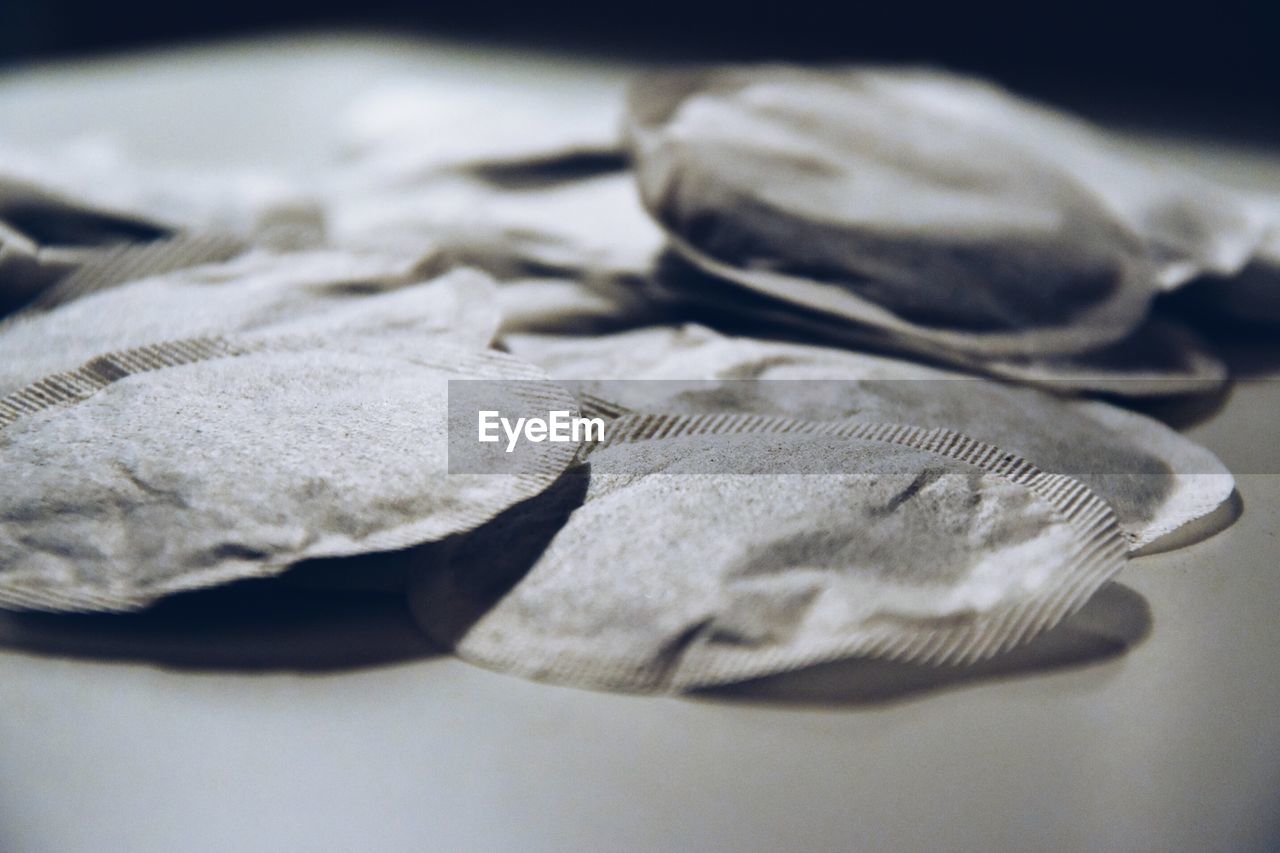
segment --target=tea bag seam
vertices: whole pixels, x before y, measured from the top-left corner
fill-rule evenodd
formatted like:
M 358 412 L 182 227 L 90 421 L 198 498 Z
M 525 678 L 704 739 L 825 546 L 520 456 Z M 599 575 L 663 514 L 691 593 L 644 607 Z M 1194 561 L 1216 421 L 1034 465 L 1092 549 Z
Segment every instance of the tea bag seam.
M 867 354 L 736 336 L 714 336 L 687 350 L 681 342 L 691 327 L 664 326 L 648 332 L 626 332 L 601 338 L 596 346 L 564 336 L 518 335 L 506 339 L 513 353 L 540 362 L 558 377 L 598 375 L 599 379 L 562 379 L 574 389 L 585 412 L 608 419 L 639 412 L 695 414 L 721 409 L 824 421 L 852 418 L 953 429 L 1012 450 L 1047 471 L 1065 473 L 1083 480 L 1115 507 L 1122 528 L 1131 540 L 1131 553 L 1155 543 L 1209 513 L 1228 499 L 1234 486 L 1230 473 L 1215 455 L 1152 418 L 1125 411 L 1108 402 L 1078 398 L 1046 398 L 1045 404 L 1068 407 L 1072 417 L 1083 415 L 1089 423 L 1079 424 L 1093 440 L 1142 451 L 1166 465 L 1168 477 L 1156 477 L 1158 496 L 1143 496 L 1143 476 L 1121 477 L 1119 485 L 1090 480 L 1090 475 L 1105 474 L 1085 449 L 1071 450 L 1070 429 L 1064 444 L 1051 408 L 1039 413 L 1039 403 L 1031 408 L 1030 447 L 1018 444 L 1024 436 L 998 427 L 992 415 L 974 406 L 955 417 L 918 399 L 902 410 L 870 414 L 861 410 L 860 393 L 836 411 L 798 412 L 790 407 L 713 403 L 690 407 L 686 400 L 676 408 L 654 400 L 627 406 L 617 404 L 630 381 L 727 382 L 726 389 L 749 376 L 768 385 L 774 360 L 787 371 L 793 359 L 806 378 L 844 382 L 922 379 L 935 381 L 966 378 L 962 374 Z M 627 357 L 632 349 L 650 344 L 664 356 L 638 368 Z M 978 381 L 976 390 L 995 393 L 1000 407 L 1015 401 L 1004 398 L 1001 383 Z M 1115 472 L 1123 475 L 1147 470 L 1121 462 Z M 911 411 L 923 405 L 929 419 L 921 422 Z M 1042 438 L 1053 438 L 1053 446 L 1038 447 Z
M 235 238 L 217 234 L 198 236 L 177 236 L 145 244 L 125 244 L 108 248 L 47 289 L 25 307 L 24 311 L 44 312 L 76 299 L 122 284 L 203 264 L 229 261 L 248 247 L 244 242 Z
M 323 346 L 324 339 L 310 337 L 282 335 L 254 340 L 250 334 L 237 336 L 205 336 L 170 340 L 101 354 L 70 370 L 47 375 L 0 399 L 0 430 L 21 418 L 63 405 L 71 405 L 84 400 L 117 381 L 139 374 L 211 360 L 254 353 Z M 545 381 L 535 367 L 529 366 L 513 376 L 511 368 L 523 368 L 524 364 L 513 358 L 507 363 L 493 350 L 468 351 L 458 347 L 451 360 L 430 359 L 418 354 L 404 353 L 402 357 L 417 364 L 453 371 L 470 369 L 482 374 L 479 378 Z M 528 402 L 551 401 L 555 395 L 524 397 L 528 389 L 521 388 L 521 398 Z
M 593 394 L 581 394 L 578 399 L 582 414 L 589 417 L 602 417 L 611 420 L 634 414 L 635 410 L 629 408 Z
M 1074 525 L 1098 522 L 1113 528 L 1117 536 L 1123 537 L 1110 506 L 1082 483 L 1063 474 L 1049 474 L 1015 454 L 949 429 L 853 421 L 809 421 L 785 417 L 744 413 L 715 413 L 694 415 L 644 414 L 628 416 L 615 421 L 603 440 L 594 446 L 599 449 L 619 443 L 693 435 L 708 435 L 738 433 L 802 434 L 823 435 L 896 444 L 945 456 L 974 466 L 1030 488 L 1048 502 L 1063 519 Z
M 87 361 L 77 368 L 45 376 L 0 400 L 0 429 L 4 429 L 23 417 L 61 406 L 78 403 L 116 382 L 134 375 L 221 358 L 234 357 L 260 348 L 236 343 L 221 337 L 198 337 L 171 341 L 105 353 Z

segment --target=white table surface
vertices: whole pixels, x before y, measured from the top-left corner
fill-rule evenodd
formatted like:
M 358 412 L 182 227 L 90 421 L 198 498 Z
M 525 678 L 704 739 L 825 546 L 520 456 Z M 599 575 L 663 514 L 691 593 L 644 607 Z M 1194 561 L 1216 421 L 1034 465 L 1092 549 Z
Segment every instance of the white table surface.
M 1100 603 L 1028 654 L 961 681 L 858 664 L 833 666 L 721 695 L 677 699 L 612 695 L 530 683 L 429 653 L 390 601 L 302 620 L 268 608 L 247 625 L 57 622 L 0 617 L 0 852 L 21 853 L 92 851 L 759 850 L 1280 850 L 1280 573 L 1276 560 L 1280 475 L 1253 472 L 1237 477 L 1244 513 L 1227 532 L 1183 550 L 1134 560 Z M 332 110 L 375 80 L 409 74 L 455 86 L 551 85 L 610 97 L 627 69 L 389 39 L 312 37 L 32 69 L 0 78 L 0 142 L 50 144 L 87 132 L 105 132 L 156 163 L 318 164 L 332 139 Z M 1239 471 L 1280 472 L 1273 447 L 1280 389 L 1260 382 L 1237 390 L 1218 414 L 1188 430 Z M 1280 154 L 1162 139 L 1173 154 L 1226 177 L 1280 188 Z M 1136 641 L 1124 654 L 1100 656 L 1098 635 Z M 353 656 L 373 662 L 298 672 L 300 662 L 332 664 Z

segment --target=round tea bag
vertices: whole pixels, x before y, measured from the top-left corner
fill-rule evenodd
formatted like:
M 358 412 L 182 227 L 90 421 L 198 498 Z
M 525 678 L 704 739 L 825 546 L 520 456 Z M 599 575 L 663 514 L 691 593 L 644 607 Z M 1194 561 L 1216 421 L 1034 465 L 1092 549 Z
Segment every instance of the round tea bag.
M 821 424 L 779 418 L 716 415 L 623 418 L 591 453 L 587 496 L 522 577 L 493 577 L 513 565 L 473 551 L 419 578 L 411 599 L 415 616 L 427 632 L 466 659 L 494 669 L 575 685 L 630 691 L 679 691 L 759 677 L 840 658 L 860 656 L 955 664 L 978 660 L 1023 642 L 1073 612 L 1124 564 L 1126 545 L 1108 505 L 1075 480 L 1039 471 L 1015 456 L 946 431 L 853 423 Z M 519 530 L 490 540 L 495 550 L 522 539 Z
M 629 131 L 641 196 L 684 257 L 711 274 L 752 289 L 916 341 L 983 355 L 1082 351 L 1123 338 L 1139 324 L 1158 285 L 1141 241 L 1112 216 L 1089 188 L 1013 136 L 968 121 L 951 104 L 901 97 L 894 74 L 766 67 L 655 76 L 637 84 L 631 101 Z
M 82 297 L 46 313 L 21 315 L 0 327 L 0 397 L 51 373 L 67 370 L 103 352 L 158 343 L 165 340 L 252 331 L 294 333 L 304 326 L 308 333 L 323 334 L 325 326 L 358 329 L 362 324 L 387 335 L 403 324 L 425 339 L 445 340 L 482 349 L 489 344 L 499 324 L 491 279 L 479 272 L 459 269 L 439 276 L 430 258 L 326 250 L 280 254 L 255 252 L 227 261 L 155 276 Z
M 57 372 L 0 399 L 0 471 L 7 486 L 0 495 L 0 606 L 49 610 L 132 610 L 172 593 L 277 573 L 298 561 L 397 549 L 472 530 L 514 504 L 540 493 L 572 462 L 576 444 L 540 444 L 496 474 L 455 472 L 449 467 L 447 398 L 450 379 L 515 380 L 516 403 L 541 410 L 574 408 L 572 399 L 539 371 L 505 354 L 436 342 L 410 328 L 411 318 L 398 314 L 385 334 L 361 325 L 275 332 L 179 339 L 104 353 L 69 371 Z M 419 316 L 419 324 L 429 328 L 434 318 Z
M 736 412 L 791 416 L 814 420 L 854 419 L 952 429 L 1020 455 L 1042 469 L 1078 479 L 1111 504 L 1133 549 L 1144 548 L 1215 510 L 1229 498 L 1235 486 L 1232 476 L 1213 454 L 1158 421 L 1100 401 L 1074 399 L 939 370 L 919 364 L 836 349 L 723 336 L 701 326 L 667 326 L 594 338 L 512 335 L 504 339 L 511 352 L 543 367 L 556 379 L 601 379 L 580 385 L 580 391 L 624 409 L 689 414 Z
M 643 198 L 683 256 L 710 274 L 774 297 L 891 334 L 921 352 L 933 345 L 984 357 L 1079 353 L 1119 340 L 1137 328 L 1153 295 L 1201 274 L 1233 275 L 1254 255 L 1275 220 L 1262 203 L 1180 172 L 1169 164 L 1144 161 L 1082 123 L 1025 103 L 991 85 L 935 72 L 874 69 L 808 69 L 766 66 L 652 75 L 632 89 L 628 131 Z

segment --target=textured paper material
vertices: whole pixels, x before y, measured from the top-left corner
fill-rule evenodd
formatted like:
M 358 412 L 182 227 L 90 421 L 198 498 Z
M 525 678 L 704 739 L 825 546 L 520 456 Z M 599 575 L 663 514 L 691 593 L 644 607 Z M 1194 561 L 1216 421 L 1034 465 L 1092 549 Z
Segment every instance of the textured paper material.
M 871 656 L 913 661 L 958 662 L 977 660 L 1022 642 L 1072 612 L 1123 565 L 1126 545 L 1108 505 L 1070 478 L 1043 474 L 1014 456 L 948 432 L 911 428 L 719 417 L 625 418 L 590 455 L 591 477 L 587 497 L 526 574 L 494 604 L 489 601 L 504 563 L 476 557 L 422 577 L 413 597 L 414 613 L 427 631 L 473 662 L 531 677 L 600 688 L 639 691 L 679 691 L 771 674 L 844 657 Z M 727 453 L 756 461 L 757 474 L 705 474 L 706 456 Z
M 1229 472 L 1211 453 L 1153 419 L 1098 401 L 1075 400 L 943 371 L 913 363 L 833 349 L 723 336 L 699 326 L 668 326 L 592 338 L 510 334 L 505 340 L 510 351 L 545 368 L 556 379 L 730 380 L 701 388 L 673 382 L 599 382 L 592 392 L 616 403 L 646 411 L 697 414 L 721 411 L 795 416 L 816 420 L 852 419 L 953 429 L 1016 453 L 1043 469 L 1079 479 L 1112 505 L 1134 549 L 1148 546 L 1190 522 L 1209 514 L 1229 498 L 1235 484 Z M 733 382 L 733 380 L 798 380 L 794 382 Z M 617 399 L 631 392 L 641 399 Z
M 458 475 L 447 472 L 447 381 L 452 378 L 516 378 L 542 408 L 572 408 L 572 399 L 532 368 L 506 355 L 430 341 L 435 317 L 400 313 L 390 335 L 358 323 L 345 329 L 319 317 L 317 322 L 293 324 L 288 334 L 255 333 L 169 341 L 100 355 L 69 371 L 54 374 L 0 399 L 0 469 L 8 486 L 0 496 L 0 606 L 52 610 L 132 610 L 175 592 L 277 573 L 297 561 L 402 548 L 467 531 L 548 487 L 572 461 L 577 445 L 559 444 L 502 475 Z

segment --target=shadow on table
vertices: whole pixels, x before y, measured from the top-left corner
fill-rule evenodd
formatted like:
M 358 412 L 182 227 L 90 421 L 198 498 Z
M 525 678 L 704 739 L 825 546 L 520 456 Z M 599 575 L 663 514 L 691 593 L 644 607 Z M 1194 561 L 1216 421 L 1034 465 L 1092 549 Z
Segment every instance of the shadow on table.
M 418 578 L 440 572 L 457 560 L 479 560 L 475 571 L 466 572 L 459 590 L 475 597 L 454 601 L 449 620 L 474 619 L 482 603 L 491 601 L 526 572 L 586 492 L 585 469 L 573 469 L 541 494 L 513 507 L 470 532 L 399 551 L 301 562 L 275 578 L 240 581 L 226 586 L 176 595 L 137 613 L 99 614 L 0 611 L 0 649 L 85 659 L 138 661 L 185 669 L 227 671 L 340 671 L 431 657 L 444 653 L 414 621 L 409 606 L 409 591 Z
M 402 595 L 374 589 L 334 589 L 302 587 L 277 580 L 243 582 L 226 587 L 174 596 L 142 612 L 127 614 L 59 614 L 0 611 L 0 648 L 66 657 L 105 660 L 139 661 L 186 669 L 229 671 L 338 671 L 429 657 L 440 653 L 413 624 Z
M 1151 618 L 1148 603 L 1139 593 L 1114 582 L 1102 588 L 1078 613 L 1026 645 L 976 664 L 965 666 L 934 666 L 859 659 L 839 661 L 767 678 L 696 692 L 693 699 L 803 706 L 863 706 L 901 701 L 934 692 L 993 680 L 1023 676 L 1081 666 L 1114 658 L 1140 643 L 1150 632 Z

